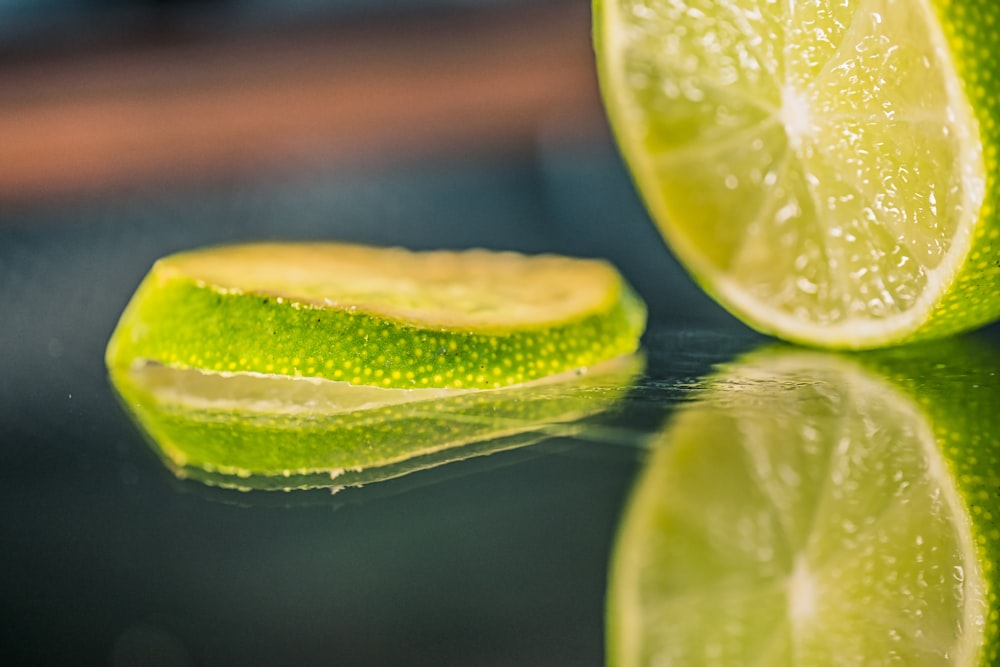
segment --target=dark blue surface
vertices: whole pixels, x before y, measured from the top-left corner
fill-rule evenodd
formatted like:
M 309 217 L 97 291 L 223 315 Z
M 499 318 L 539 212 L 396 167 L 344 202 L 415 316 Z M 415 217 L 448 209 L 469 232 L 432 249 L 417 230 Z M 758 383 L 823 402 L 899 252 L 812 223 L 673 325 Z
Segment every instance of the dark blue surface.
M 183 189 L 153 189 L 0 212 L 0 535 L 0 665 L 601 665 L 604 661 L 605 592 L 608 562 L 624 505 L 651 441 L 715 366 L 769 341 L 744 328 L 703 295 L 671 258 L 643 210 L 609 144 L 549 145 L 542 140 L 534 152 L 323 172 Z M 103 348 L 127 299 L 155 258 L 184 248 L 254 239 L 330 239 L 422 248 L 472 246 L 605 257 L 617 264 L 650 305 L 651 327 L 644 340 L 647 372 L 615 409 L 587 420 L 578 435 L 456 463 L 358 489 L 285 493 L 227 491 L 173 478 L 120 407 L 104 375 Z M 997 346 L 1000 332 L 995 326 L 975 336 L 978 345 Z

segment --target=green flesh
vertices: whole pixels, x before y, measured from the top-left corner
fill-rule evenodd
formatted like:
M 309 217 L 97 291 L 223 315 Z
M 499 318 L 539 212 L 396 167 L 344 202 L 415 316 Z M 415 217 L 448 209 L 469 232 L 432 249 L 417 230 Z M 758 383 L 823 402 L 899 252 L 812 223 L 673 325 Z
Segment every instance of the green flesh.
M 633 494 L 615 550 L 609 594 L 609 663 L 613 665 L 988 665 L 997 659 L 997 558 L 1000 553 L 1000 496 L 999 386 L 992 370 L 1000 365 L 997 351 L 961 341 L 848 358 L 786 349 L 755 353 L 724 367 L 699 400 L 682 410 L 666 430 Z

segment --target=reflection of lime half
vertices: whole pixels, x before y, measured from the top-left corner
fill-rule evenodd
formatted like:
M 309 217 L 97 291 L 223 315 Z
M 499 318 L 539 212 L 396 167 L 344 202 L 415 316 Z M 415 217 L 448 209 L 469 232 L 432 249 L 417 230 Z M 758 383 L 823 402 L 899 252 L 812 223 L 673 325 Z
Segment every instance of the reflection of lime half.
M 791 350 L 755 353 L 724 369 L 701 400 L 687 406 L 671 423 L 633 495 L 616 547 L 609 598 L 609 659 L 613 665 L 992 665 L 996 627 L 994 554 L 1000 535 L 994 523 L 1000 516 L 997 492 L 999 449 L 986 435 L 998 427 L 998 385 L 981 358 L 963 367 L 960 344 L 866 358 L 850 358 Z M 884 378 L 915 371 L 922 384 L 909 387 Z M 880 366 L 884 375 L 865 369 Z
M 626 356 L 587 369 L 513 387 L 492 390 L 398 389 L 353 386 L 346 383 L 251 375 L 224 376 L 152 365 L 113 370 L 111 377 L 124 402 L 167 463 L 179 475 L 219 486 L 270 489 L 348 486 L 383 479 L 450 461 L 523 445 L 549 435 L 572 432 L 573 421 L 609 408 L 625 393 L 643 364 L 639 356 Z

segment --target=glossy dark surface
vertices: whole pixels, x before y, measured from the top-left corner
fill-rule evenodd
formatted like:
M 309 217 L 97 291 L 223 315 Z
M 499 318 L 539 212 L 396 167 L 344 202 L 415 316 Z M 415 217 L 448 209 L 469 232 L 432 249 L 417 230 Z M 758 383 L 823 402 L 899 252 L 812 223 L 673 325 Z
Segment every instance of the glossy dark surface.
M 276 664 L 597 665 L 603 662 L 603 605 L 607 560 L 622 503 L 641 457 L 642 443 L 666 415 L 662 399 L 733 353 L 756 339 L 709 303 L 676 268 L 644 214 L 609 145 L 593 144 L 478 160 L 440 162 L 174 192 L 134 192 L 126 196 L 5 212 L 0 231 L 0 454 L 0 644 L 7 664 Z M 116 401 L 105 376 L 102 351 L 123 305 L 151 263 L 162 254 L 206 244 L 259 239 L 334 239 L 425 248 L 475 246 L 608 257 L 617 263 L 650 303 L 655 332 L 647 338 L 651 384 L 636 389 L 621 410 L 599 417 L 594 437 L 562 438 L 333 495 L 324 491 L 299 493 L 227 492 L 173 479 Z
M 603 143 L 547 147 L 542 142 L 535 153 L 406 165 L 360 172 L 332 171 L 303 178 L 166 192 L 134 192 L 126 196 L 4 212 L 0 229 L 0 470 L 0 662 L 5 664 L 224 665 L 599 665 L 603 663 L 606 568 L 624 503 L 644 457 L 646 443 L 711 367 L 763 342 L 704 297 L 672 260 L 642 210 L 611 147 Z M 333 239 L 426 248 L 474 246 L 607 257 L 619 266 L 651 306 L 647 373 L 616 410 L 589 419 L 578 435 L 457 463 L 358 489 L 288 493 L 224 491 L 173 478 L 117 403 L 106 378 L 102 357 L 107 338 L 133 289 L 156 257 L 181 249 L 249 239 Z

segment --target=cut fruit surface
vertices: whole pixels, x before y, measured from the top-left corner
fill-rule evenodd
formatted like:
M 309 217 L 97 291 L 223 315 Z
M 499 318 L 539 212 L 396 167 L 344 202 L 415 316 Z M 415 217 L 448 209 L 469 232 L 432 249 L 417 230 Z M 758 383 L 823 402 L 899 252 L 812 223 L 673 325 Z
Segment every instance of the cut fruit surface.
M 613 267 L 602 261 L 474 250 L 459 252 L 416 252 L 320 242 L 316 244 L 257 244 L 216 248 L 179 254 L 159 260 L 136 291 L 107 347 L 107 364 L 112 367 L 147 362 L 217 373 L 246 373 L 323 378 L 358 385 L 404 388 L 493 388 L 512 385 L 590 365 L 636 350 L 645 322 L 645 306 Z
M 603 94 L 615 132 L 639 189 L 664 236 L 697 280 L 727 308 L 760 330 L 800 342 L 848 348 L 865 348 L 948 334 L 1000 316 L 1000 300 L 981 291 L 1000 284 L 994 259 L 1000 231 L 993 210 L 999 85 L 986 75 L 1000 37 L 981 27 L 1000 21 L 1000 4 L 976 0 L 596 0 L 595 35 Z
M 529 259 L 521 254 L 475 250 L 460 252 L 441 251 L 416 253 L 401 249 L 327 244 L 298 245 L 259 244 L 180 254 L 162 263 L 159 274 L 162 280 L 193 279 L 214 287 L 220 292 L 252 293 L 286 299 L 303 307 L 345 309 L 416 326 L 462 328 L 479 331 L 506 330 L 568 320 L 599 311 L 616 296 L 619 278 L 612 266 L 599 262 L 588 262 L 553 256 L 539 256 Z
M 683 407 L 665 430 L 634 490 L 616 543 L 608 599 L 609 664 L 623 667 L 645 665 L 861 665 L 966 666 L 995 664 L 997 656 L 997 556 L 1000 537 L 993 520 L 1000 508 L 995 492 L 1000 451 L 996 441 L 998 385 L 991 369 L 998 363 L 996 350 L 917 346 L 910 356 L 852 358 L 784 348 L 753 353 L 720 369 L 697 400 Z

